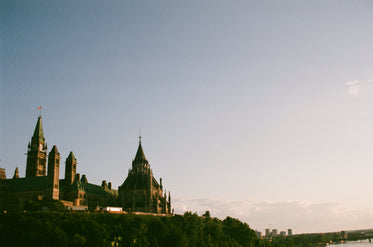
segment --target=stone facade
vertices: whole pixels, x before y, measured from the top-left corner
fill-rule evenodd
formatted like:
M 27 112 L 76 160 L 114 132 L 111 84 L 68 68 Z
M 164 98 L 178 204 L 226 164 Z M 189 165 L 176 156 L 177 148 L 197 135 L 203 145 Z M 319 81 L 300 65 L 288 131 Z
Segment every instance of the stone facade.
M 118 190 L 113 189 L 111 183 L 103 180 L 101 185 L 97 185 L 89 183 L 85 175 L 80 176 L 77 172 L 77 160 L 73 152 L 70 152 L 65 162 L 65 175 L 64 179 L 59 179 L 60 163 L 60 153 L 55 145 L 47 156 L 47 144 L 44 137 L 41 115 L 39 116 L 36 125 L 34 133 L 27 147 L 26 176 L 22 178 L 19 177 L 18 167 L 16 168 L 12 179 L 7 179 L 4 169 L 0 168 L 0 210 L 15 211 L 22 210 L 25 203 L 30 200 L 38 200 L 47 199 L 60 200 L 67 206 L 85 206 L 92 211 L 98 207 L 115 206 L 121 206 L 125 211 L 132 212 L 137 212 L 171 214 L 171 195 L 163 191 L 162 179 L 158 182 L 154 177 L 148 161 L 145 156 L 141 144 L 141 138 L 135 158 L 132 163 L 132 169 L 129 170 L 127 178 Z
M 45 141 L 42 125 L 41 116 L 39 116 L 37 122 L 34 133 L 28 145 L 27 159 L 26 164 L 26 177 L 19 178 L 17 167 L 12 179 L 6 179 L 5 170 L 1 168 L 0 185 L 0 210 L 16 211 L 22 209 L 26 201 L 30 200 L 45 199 L 61 200 L 65 205 L 86 206 L 91 209 L 95 209 L 98 206 L 103 207 L 117 204 L 118 191 L 108 187 L 88 183 L 88 180 L 84 174 L 80 180 L 80 175 L 76 173 L 77 161 L 72 151 L 66 159 L 65 176 L 64 180 L 59 178 L 60 162 L 60 153 L 55 145 L 47 156 L 47 145 Z

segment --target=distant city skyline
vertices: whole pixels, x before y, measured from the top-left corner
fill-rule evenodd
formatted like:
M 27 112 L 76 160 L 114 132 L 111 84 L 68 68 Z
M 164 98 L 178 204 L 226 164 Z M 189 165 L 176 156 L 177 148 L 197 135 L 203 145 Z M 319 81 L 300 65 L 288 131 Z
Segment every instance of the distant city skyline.
M 5 168 L 9 178 L 17 166 L 21 177 L 25 176 L 27 145 L 32 135 L 38 115 L 37 108 L 41 105 L 44 133 L 49 149 L 56 144 L 63 162 L 72 150 L 79 164 L 77 173 L 86 174 L 88 181 L 99 185 L 105 179 L 116 188 L 124 181 L 136 153 L 140 127 L 144 152 L 157 179 L 163 178 L 165 188 L 171 190 L 173 207 L 176 213 L 210 211 L 212 217 L 232 216 L 248 223 L 250 227 L 263 232 L 270 224 L 280 230 L 293 229 L 293 233 L 320 232 L 373 228 L 373 197 L 369 195 L 373 187 L 373 113 L 373 62 L 371 58 L 373 47 L 372 1 L 235 1 L 159 1 L 155 2 L 135 1 L 106 2 L 96 1 L 14 1 L 4 0 L 0 12 L 0 167 Z

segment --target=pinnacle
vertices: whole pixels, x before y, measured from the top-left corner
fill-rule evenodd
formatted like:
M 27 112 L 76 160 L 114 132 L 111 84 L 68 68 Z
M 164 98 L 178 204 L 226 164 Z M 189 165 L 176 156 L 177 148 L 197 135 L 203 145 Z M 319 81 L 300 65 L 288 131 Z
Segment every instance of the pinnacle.
M 146 159 L 142 146 L 140 141 L 139 146 L 134 160 L 137 161 L 147 161 L 147 159 Z
M 40 142 L 44 142 L 45 139 L 44 138 L 42 125 L 41 116 L 39 116 L 37 122 L 32 139 L 33 141 Z
M 76 160 L 76 159 L 72 151 L 71 151 L 68 156 L 67 159 L 70 160 Z
M 54 153 L 57 154 L 58 152 L 57 147 L 54 145 L 50 153 Z

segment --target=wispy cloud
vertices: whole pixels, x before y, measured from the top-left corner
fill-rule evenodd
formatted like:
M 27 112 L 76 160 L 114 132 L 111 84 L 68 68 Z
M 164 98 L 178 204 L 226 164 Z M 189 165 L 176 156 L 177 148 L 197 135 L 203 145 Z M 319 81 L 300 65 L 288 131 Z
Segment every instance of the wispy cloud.
M 173 203 L 176 213 L 182 214 L 186 211 L 196 212 L 200 215 L 209 210 L 212 216 L 223 219 L 227 216 L 234 217 L 246 222 L 253 228 L 262 231 L 270 225 L 274 228 L 281 230 L 285 230 L 292 227 L 296 233 L 309 232 L 319 232 L 336 231 L 360 228 L 371 228 L 373 220 L 373 206 L 369 208 L 355 208 L 348 205 L 337 203 L 318 203 L 306 201 L 265 201 L 243 200 L 236 201 L 232 200 L 226 200 L 215 198 L 204 198 L 192 199 L 176 197 Z
M 353 96 L 355 96 L 359 95 L 360 92 L 363 85 L 368 83 L 373 82 L 373 80 L 360 81 L 358 80 L 351 80 L 353 81 L 348 81 L 344 84 L 348 87 L 348 93 Z

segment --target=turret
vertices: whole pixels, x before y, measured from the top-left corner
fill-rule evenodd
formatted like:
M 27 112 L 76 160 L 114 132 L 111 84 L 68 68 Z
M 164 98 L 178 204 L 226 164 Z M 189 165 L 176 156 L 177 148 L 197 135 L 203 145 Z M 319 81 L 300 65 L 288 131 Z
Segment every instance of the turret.
M 173 215 L 173 212 L 171 212 L 171 197 L 170 192 L 169 190 L 168 201 L 166 204 L 167 204 L 168 213 L 172 213 Z
M 105 180 L 103 180 L 101 186 L 105 189 L 107 189 L 108 188 L 107 181 Z
M 85 174 L 83 174 L 80 181 L 82 182 L 80 183 L 88 183 L 88 182 L 87 178 Z
M 47 193 L 48 197 L 52 199 L 57 200 L 59 199 L 59 170 L 60 158 L 60 154 L 58 151 L 56 146 L 53 146 L 53 147 L 49 154 L 48 161 L 48 166 Z
M 74 180 L 76 173 L 76 169 L 77 161 L 72 151 L 71 151 L 66 159 L 65 166 L 65 183 L 68 188 L 71 186 L 74 181 Z
M 19 178 L 19 174 L 18 167 L 16 167 L 14 174 L 13 179 Z

